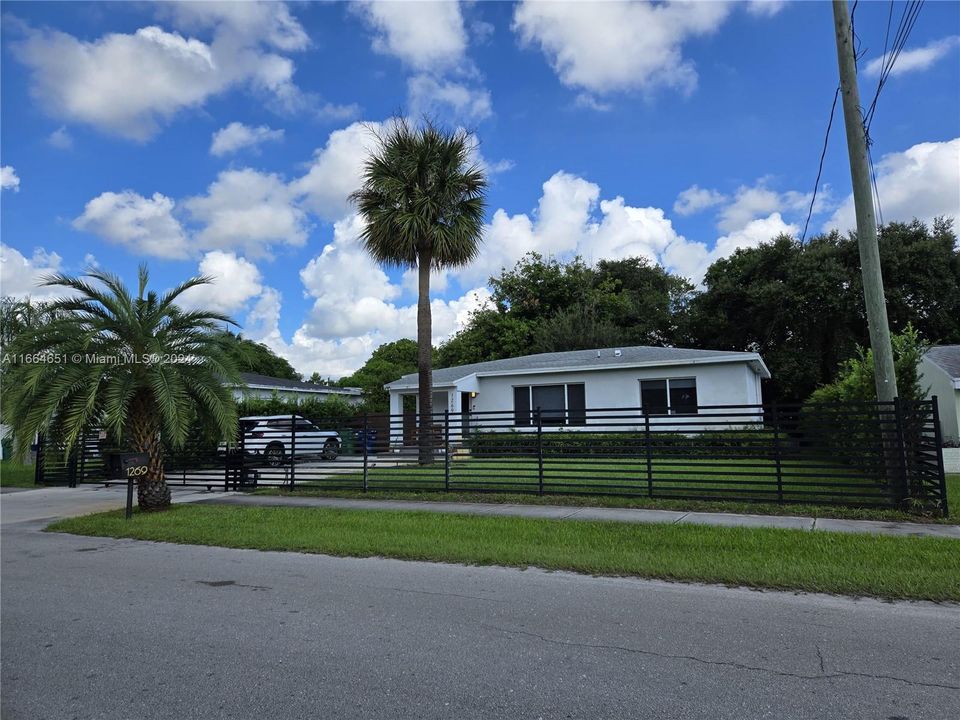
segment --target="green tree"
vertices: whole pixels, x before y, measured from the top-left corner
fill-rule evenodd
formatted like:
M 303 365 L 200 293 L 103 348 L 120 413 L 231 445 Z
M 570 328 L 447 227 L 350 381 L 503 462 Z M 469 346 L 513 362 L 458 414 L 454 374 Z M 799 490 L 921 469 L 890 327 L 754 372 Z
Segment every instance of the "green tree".
M 416 372 L 418 367 L 418 345 L 414 340 L 402 339 L 379 346 L 361 368 L 351 375 L 341 378 L 337 384 L 342 387 L 360 387 L 363 391 L 366 408 L 374 412 L 389 412 L 389 394 L 382 386 L 407 374 Z
M 363 186 L 351 196 L 367 223 L 360 237 L 366 250 L 379 264 L 418 269 L 418 352 L 420 427 L 419 440 L 419 460 L 423 465 L 433 461 L 430 433 L 424 432 L 432 420 L 432 320 L 430 304 L 430 274 L 433 269 L 464 267 L 478 256 L 484 216 L 486 181 L 483 171 L 473 160 L 470 135 L 465 131 L 445 132 L 428 122 L 417 128 L 404 119 L 396 119 L 377 139 L 377 146 L 363 166 Z
M 252 373 L 290 380 L 301 380 L 301 376 L 290 364 L 287 360 L 274 353 L 269 347 L 228 331 L 227 334 L 231 341 L 228 346 L 232 358 L 241 372 Z
M 55 319 L 19 334 L 9 348 L 10 356 L 48 357 L 50 362 L 21 362 L 9 368 L 8 392 L 3 410 L 5 421 L 13 425 L 18 444 L 28 444 L 37 432 L 56 431 L 69 451 L 90 425 L 104 427 L 112 436 L 149 457 L 148 473 L 138 480 L 138 501 L 143 510 L 161 510 L 170 505 L 170 492 L 163 475 L 164 443 L 179 448 L 189 436 L 193 419 L 198 416 L 223 439 L 235 437 L 237 422 L 236 406 L 228 384 L 239 383 L 239 374 L 221 325 L 233 321 L 219 313 L 204 310 L 182 311 L 175 302 L 185 290 L 211 282 L 205 277 L 193 277 L 162 296 L 147 290 L 148 270 L 141 265 L 136 297 L 115 274 L 92 269 L 84 279 L 58 274 L 46 278 L 45 285 L 66 288 L 72 295 L 49 303 Z
M 856 350 L 856 355 L 842 363 L 836 378 L 832 383 L 822 386 L 811 394 L 808 402 L 819 403 L 861 401 L 876 401 L 877 397 L 874 379 L 874 367 L 872 350 L 859 345 Z M 919 381 L 919 364 L 927 347 L 916 330 L 909 323 L 904 332 L 891 336 L 899 397 L 905 400 L 922 400 L 927 393 Z

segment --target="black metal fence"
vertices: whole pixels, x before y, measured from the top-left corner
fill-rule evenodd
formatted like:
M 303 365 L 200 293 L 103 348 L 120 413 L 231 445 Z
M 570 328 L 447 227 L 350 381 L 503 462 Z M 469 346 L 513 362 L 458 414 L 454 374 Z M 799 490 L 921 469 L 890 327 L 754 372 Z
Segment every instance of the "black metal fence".
M 700 406 L 694 414 L 647 415 L 642 408 L 603 408 L 572 411 L 436 413 L 422 427 L 416 414 L 359 416 L 349 420 L 318 417 L 278 416 L 243 419 L 237 441 L 221 444 L 196 440 L 166 455 L 166 480 L 173 485 L 229 489 L 272 487 L 367 491 L 396 490 L 640 496 L 648 498 L 842 504 L 865 507 L 891 507 L 947 513 L 947 503 L 936 399 L 916 402 L 773 405 Z M 103 433 L 93 432 L 68 456 L 50 442 L 41 443 L 37 480 L 47 483 L 105 482 Z M 420 439 L 430 462 L 421 463 Z

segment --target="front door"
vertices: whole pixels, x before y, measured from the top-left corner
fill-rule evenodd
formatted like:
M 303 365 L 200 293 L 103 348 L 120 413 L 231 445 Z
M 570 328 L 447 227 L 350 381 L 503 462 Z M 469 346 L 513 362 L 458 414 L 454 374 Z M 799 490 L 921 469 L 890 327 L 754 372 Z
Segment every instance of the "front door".
M 461 392 L 461 427 L 462 433 L 465 437 L 469 433 L 470 419 L 470 413 L 471 393 L 467 392 Z

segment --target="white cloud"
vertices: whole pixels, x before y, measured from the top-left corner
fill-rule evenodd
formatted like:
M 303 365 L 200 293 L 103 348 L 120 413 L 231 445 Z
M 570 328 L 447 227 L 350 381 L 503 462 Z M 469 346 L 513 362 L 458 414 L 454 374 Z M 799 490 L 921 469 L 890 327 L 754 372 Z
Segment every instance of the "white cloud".
M 697 74 L 692 62 L 683 57 L 682 44 L 690 38 L 710 33 L 718 28 L 730 11 L 729 4 L 712 2 L 659 4 L 613 2 L 589 3 L 532 2 L 527 0 L 516 7 L 513 26 L 524 44 L 538 44 L 565 85 L 601 94 L 622 90 L 651 90 L 663 87 L 689 94 L 697 85 Z
M 416 118 L 424 115 L 444 117 L 459 121 L 481 121 L 492 115 L 492 106 L 490 92 L 484 88 L 472 88 L 458 82 L 439 79 L 423 72 L 408 79 L 408 99 L 410 114 Z
M 383 1 L 364 2 L 356 6 L 357 10 L 376 33 L 373 40 L 373 49 L 377 52 L 394 56 L 415 69 L 439 72 L 455 68 L 463 61 L 467 43 L 467 38 L 459 4 L 455 2 L 393 2 Z
M 316 150 L 311 166 L 305 175 L 292 183 L 292 187 L 298 196 L 305 196 L 304 205 L 325 220 L 333 221 L 343 217 L 350 211 L 348 196 L 360 187 L 362 168 L 365 159 L 376 146 L 375 132 L 382 127 L 379 123 L 356 123 L 331 133 L 324 147 Z
M 720 204 L 726 201 L 726 196 L 716 190 L 701 188 L 695 184 L 680 193 L 673 206 L 673 210 L 678 214 L 684 216 L 692 215 L 706 209 Z
M 404 337 L 416 337 L 417 308 L 415 302 L 406 305 L 396 304 L 404 288 L 391 282 L 387 276 L 361 249 L 358 236 L 363 223 L 355 214 L 335 223 L 333 241 L 301 270 L 300 275 L 305 291 L 314 301 L 304 321 L 288 343 L 279 332 L 280 294 L 271 288 L 265 289 L 247 317 L 244 332 L 248 337 L 263 342 L 290 361 L 299 371 L 308 374 L 314 372 L 337 377 L 356 371 L 380 344 Z M 471 311 L 489 300 L 489 291 L 478 287 L 453 300 L 432 299 L 431 305 L 433 316 L 433 339 L 436 344 L 451 335 L 465 324 Z
M 779 13 L 786 5 L 786 0 L 750 0 L 747 4 L 747 10 L 751 15 L 763 17 L 771 17 Z
M 203 105 L 208 98 L 242 85 L 267 93 L 286 106 L 295 105 L 302 97 L 293 82 L 294 64 L 287 58 L 263 49 L 265 45 L 284 50 L 300 49 L 308 43 L 304 32 L 282 3 L 176 3 L 159 7 L 161 13 L 171 14 L 175 22 L 202 29 L 212 28 L 212 39 L 208 42 L 153 26 L 144 27 L 131 34 L 111 33 L 90 42 L 56 30 L 24 27 L 25 37 L 12 45 L 16 57 L 31 70 L 31 91 L 52 114 L 134 140 L 146 141 L 178 112 Z
M 210 185 L 205 195 L 189 198 L 183 203 L 193 220 L 204 226 L 194 237 L 195 243 L 204 248 L 241 249 L 253 257 L 269 255 L 273 244 L 303 245 L 306 240 L 308 231 L 307 214 L 295 203 L 293 193 L 289 187 L 278 175 L 247 169 L 222 171 L 215 182 Z
M 48 144 L 55 148 L 67 150 L 73 147 L 73 140 L 71 136 L 64 125 L 55 130 L 48 137 Z
M 62 257 L 53 251 L 49 253 L 42 248 L 35 248 L 32 256 L 28 258 L 11 246 L 0 243 L 0 295 L 20 298 L 29 296 L 35 298 L 48 298 L 66 295 L 63 288 L 39 286 L 44 276 L 61 271 Z
M 931 42 L 920 48 L 902 51 L 897 58 L 890 72 L 890 76 L 897 77 L 915 71 L 920 71 L 926 69 L 947 55 L 952 49 L 960 44 L 960 36 L 955 35 Z M 878 76 L 888 60 L 888 54 L 872 60 L 868 62 L 864 71 L 867 76 Z
M 752 248 L 769 241 L 783 234 L 794 236 L 800 231 L 797 225 L 785 222 L 779 212 L 774 212 L 767 217 L 753 219 L 746 223 L 743 227 L 718 238 L 711 254 L 711 260 L 726 257 L 738 249 Z
M 359 105 L 355 103 L 346 104 L 346 105 L 327 102 L 317 108 L 316 113 L 317 117 L 322 120 L 342 121 L 351 119 L 360 115 L 361 109 Z
M 938 216 L 947 216 L 960 220 L 960 137 L 948 141 L 917 144 L 902 152 L 886 154 L 876 165 L 877 185 L 884 222 L 897 221 L 910 222 L 914 217 L 928 223 Z M 836 228 L 842 232 L 856 227 L 855 213 L 851 194 L 840 206 L 823 226 L 825 232 Z
M 229 314 L 240 310 L 253 298 L 259 295 L 263 289 L 261 273 L 255 264 L 231 252 L 212 251 L 205 254 L 199 263 L 198 274 L 211 278 L 211 283 L 194 287 L 186 291 L 181 297 L 184 307 L 201 308 Z
M 187 236 L 179 221 L 173 215 L 175 202 L 161 193 L 154 193 L 151 198 L 146 198 L 129 189 L 119 193 L 105 192 L 86 203 L 83 214 L 73 221 L 74 228 L 95 234 L 110 242 L 125 246 L 134 253 L 169 258 L 183 258 L 188 256 Z
M 19 192 L 20 180 L 15 170 L 12 166 L 2 166 L 0 169 L 0 189 L 5 190 L 12 190 L 15 192 Z
M 718 228 L 723 232 L 734 233 L 742 229 L 753 220 L 759 217 L 786 211 L 797 212 L 806 212 L 809 208 L 812 193 L 803 193 L 795 191 L 779 192 L 767 187 L 768 178 L 762 178 L 753 186 L 741 186 L 737 189 L 731 202 L 723 207 L 719 214 Z M 829 185 L 824 185 L 818 194 L 814 209 L 815 213 L 823 212 L 831 202 Z
M 583 108 L 599 112 L 609 112 L 614 108 L 611 103 L 601 101 L 591 94 L 587 93 L 579 93 L 576 97 L 574 102 L 577 107 Z
M 233 122 L 213 134 L 210 150 L 211 155 L 220 156 L 236 152 L 244 148 L 251 148 L 256 149 L 261 144 L 265 142 L 282 140 L 284 133 L 283 129 L 274 130 L 265 125 L 252 127 L 239 122 Z
M 164 9 L 170 11 L 178 26 L 193 29 L 214 29 L 229 30 L 230 35 L 247 44 L 263 43 L 284 51 L 305 50 L 310 44 L 309 37 L 296 19 L 291 15 L 287 6 L 281 2 L 181 2 L 171 4 Z

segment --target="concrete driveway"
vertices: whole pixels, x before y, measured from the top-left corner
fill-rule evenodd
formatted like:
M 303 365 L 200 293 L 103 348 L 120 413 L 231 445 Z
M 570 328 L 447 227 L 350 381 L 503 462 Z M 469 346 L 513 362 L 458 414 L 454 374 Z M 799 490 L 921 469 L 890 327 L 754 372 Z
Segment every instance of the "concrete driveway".
M 11 512 L 8 503 L 31 493 L 2 496 L 2 592 L 0 596 L 3 719 L 118 718 L 136 720 L 158 718 L 722 718 L 960 718 L 960 608 L 923 603 L 894 603 L 544 572 L 184 546 L 42 533 L 44 512 L 89 511 L 110 498 L 79 489 L 36 504 L 48 508 Z

